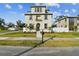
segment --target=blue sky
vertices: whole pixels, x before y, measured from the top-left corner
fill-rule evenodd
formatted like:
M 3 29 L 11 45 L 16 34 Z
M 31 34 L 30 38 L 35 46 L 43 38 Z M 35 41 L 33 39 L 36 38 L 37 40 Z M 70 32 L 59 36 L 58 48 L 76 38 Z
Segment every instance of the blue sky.
M 53 3 L 54 4 L 50 3 L 42 3 L 44 4 L 38 3 L 1 3 L 0 6 L 0 18 L 6 19 L 5 20 L 6 23 L 11 22 L 16 23 L 17 20 L 23 20 L 21 21 L 25 22 L 25 18 L 24 14 L 28 12 L 26 11 L 29 11 L 31 6 L 34 5 L 46 5 L 51 12 L 53 13 L 53 18 L 57 17 L 55 16 L 64 15 L 71 16 L 75 16 L 79 14 L 79 4 L 73 3 L 58 3 L 60 4 L 56 3 L 57 4 Z

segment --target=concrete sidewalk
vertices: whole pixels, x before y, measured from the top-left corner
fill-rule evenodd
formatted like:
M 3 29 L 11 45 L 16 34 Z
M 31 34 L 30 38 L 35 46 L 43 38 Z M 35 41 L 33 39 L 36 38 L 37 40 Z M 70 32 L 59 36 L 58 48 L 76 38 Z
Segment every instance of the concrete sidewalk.
M 0 40 L 41 40 L 41 38 L 37 39 L 39 38 L 31 37 L 0 37 Z M 50 40 L 79 40 L 79 38 L 53 38 Z M 49 37 L 45 38 L 43 39 L 46 40 L 49 38 Z
M 0 40 L 41 40 L 41 38 L 37 38 L 31 37 L 0 37 Z M 48 39 L 49 38 L 44 38 L 44 40 Z
M 21 32 L 19 31 L 9 31 L 11 32 L 6 32 L 0 33 L 0 35 L 2 35 L 10 33 Z

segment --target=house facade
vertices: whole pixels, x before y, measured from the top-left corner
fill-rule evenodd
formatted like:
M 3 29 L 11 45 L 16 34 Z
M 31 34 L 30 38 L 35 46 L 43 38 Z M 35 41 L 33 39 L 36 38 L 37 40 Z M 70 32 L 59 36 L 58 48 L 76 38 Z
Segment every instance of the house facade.
M 56 29 L 57 31 L 55 32 L 67 32 L 78 31 L 79 26 L 79 22 L 78 17 L 72 17 L 64 16 L 58 19 L 57 20 L 55 23 L 56 27 L 55 26 L 54 31 Z
M 45 32 L 50 32 L 52 30 L 50 29 L 52 24 L 51 19 L 52 21 L 52 16 L 53 14 L 48 10 L 46 6 L 31 6 L 30 11 L 28 11 L 25 15 L 26 24 L 27 28 L 26 27 L 27 32 L 34 32 L 43 30 Z

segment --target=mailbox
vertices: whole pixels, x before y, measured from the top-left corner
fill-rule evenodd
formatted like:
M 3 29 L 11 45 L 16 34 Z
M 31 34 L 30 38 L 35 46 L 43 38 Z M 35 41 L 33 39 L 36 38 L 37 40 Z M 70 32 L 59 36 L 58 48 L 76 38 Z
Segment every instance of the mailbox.
M 42 35 L 44 35 L 44 32 L 42 32 Z
M 41 32 L 42 35 L 44 35 L 43 29 Z

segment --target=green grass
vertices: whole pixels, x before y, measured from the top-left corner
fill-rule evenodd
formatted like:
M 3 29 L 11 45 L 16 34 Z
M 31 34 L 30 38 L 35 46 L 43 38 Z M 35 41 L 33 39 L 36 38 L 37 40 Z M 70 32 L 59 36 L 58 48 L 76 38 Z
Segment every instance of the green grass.
M 45 33 L 44 37 L 52 37 L 53 36 L 59 38 L 74 38 L 79 37 L 79 32 L 63 32 L 61 33 Z
M 44 37 L 52 37 L 53 36 L 57 38 L 79 38 L 79 32 L 63 32 L 61 33 L 46 33 L 45 32 Z M 14 33 L 16 32 L 12 33 L 11 33 L 0 35 L 0 37 L 36 37 L 36 33 L 30 33 L 28 32 L 29 33 L 18 32 Z
M 0 45 L 4 45 L 7 46 L 5 45 L 10 46 L 34 46 L 39 43 L 41 42 L 37 40 L 32 40 L 34 41 L 30 40 L 0 40 Z
M 10 33 L 2 35 L 0 35 L 0 37 L 35 37 L 36 36 L 35 33 L 25 33 L 21 32 L 18 32 L 14 33 Z
M 79 40 L 50 40 L 38 46 L 39 47 L 76 47 L 74 46 L 79 47 Z M 42 41 L 38 40 L 0 40 L 0 45 L 5 46 L 30 46 L 31 47 L 36 45 Z
M 43 47 L 71 47 L 78 46 L 79 48 L 79 40 L 50 40 L 46 42 L 43 44 L 39 46 Z
M 9 30 L 0 30 L 0 33 L 8 32 L 12 32 Z

